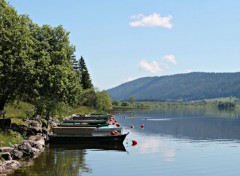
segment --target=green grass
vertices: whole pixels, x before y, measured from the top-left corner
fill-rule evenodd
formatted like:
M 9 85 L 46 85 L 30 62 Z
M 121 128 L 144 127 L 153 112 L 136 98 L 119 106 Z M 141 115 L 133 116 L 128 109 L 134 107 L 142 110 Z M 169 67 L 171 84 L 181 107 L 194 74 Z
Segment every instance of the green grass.
M 4 116 L 8 117 L 13 118 L 11 117 L 18 118 L 26 118 L 24 117 L 33 115 L 34 111 L 34 106 L 29 103 L 23 102 L 13 102 L 15 103 L 7 104 L 6 108 L 5 106 L 6 115 Z
M 12 147 L 14 143 L 15 144 L 19 143 L 23 141 L 23 138 L 21 134 L 10 130 L 5 132 L 0 131 L 0 147 L 1 147 L 5 146 L 4 147 L 8 146 Z

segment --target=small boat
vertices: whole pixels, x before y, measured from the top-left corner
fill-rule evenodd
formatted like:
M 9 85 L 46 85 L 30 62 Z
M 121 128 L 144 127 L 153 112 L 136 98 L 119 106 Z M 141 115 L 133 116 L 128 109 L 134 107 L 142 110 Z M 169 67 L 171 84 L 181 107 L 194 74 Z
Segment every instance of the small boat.
M 100 120 L 96 119 L 80 119 L 76 120 L 65 120 L 61 123 L 81 123 L 96 124 L 106 124 L 107 122 L 107 120 L 103 119 L 98 119 Z
M 79 134 L 84 135 L 89 135 L 97 128 L 95 127 L 88 127 L 90 126 L 86 127 L 68 126 L 61 127 L 63 126 L 59 126 L 57 127 L 53 127 L 53 133 L 57 135 L 81 135 Z
M 76 114 L 74 115 L 69 119 L 74 120 L 107 120 L 113 116 L 111 115 L 97 115 L 93 114 L 87 115 L 78 115 Z
M 87 123 L 62 123 L 57 126 L 59 127 L 99 127 L 108 126 L 109 124 L 108 123 L 100 124 L 93 124 L 89 123 L 91 124 Z
M 95 136 L 100 135 L 111 135 L 112 131 L 117 131 L 118 133 L 122 133 L 122 128 L 120 127 L 110 126 L 112 125 L 106 126 L 99 126 L 101 127 L 92 126 L 86 125 L 88 126 L 61 126 L 53 127 L 53 133 L 59 135 L 91 135 Z
M 83 135 L 63 135 L 51 134 L 47 137 L 49 137 L 49 141 L 47 142 L 54 144 L 122 144 L 128 134 L 127 132 L 127 134 L 111 135 L 105 136 L 107 135 L 101 136 Z

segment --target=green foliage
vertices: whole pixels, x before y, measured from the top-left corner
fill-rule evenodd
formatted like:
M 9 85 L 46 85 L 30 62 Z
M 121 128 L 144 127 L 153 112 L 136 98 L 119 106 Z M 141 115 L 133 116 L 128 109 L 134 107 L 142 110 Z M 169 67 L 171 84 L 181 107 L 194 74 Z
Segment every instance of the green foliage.
M 235 104 L 231 102 L 219 102 L 217 106 L 219 110 L 220 109 L 233 109 L 235 106 Z
M 82 56 L 79 61 L 79 67 L 78 65 L 80 76 L 81 84 L 83 89 L 93 89 L 93 87 L 89 72 L 88 71 L 87 67 L 83 58 Z
M 135 101 L 135 97 L 133 96 L 132 95 L 129 99 L 129 100 L 131 104 L 132 106 Z
M 79 105 L 84 106 L 95 107 L 96 105 L 97 98 L 94 89 L 86 89 L 82 91 L 79 97 Z
M 105 91 L 97 91 L 96 94 L 97 99 L 96 100 L 96 108 L 101 111 L 101 110 L 104 111 L 111 110 L 112 108 L 112 102 L 111 98 L 107 92 Z
M 14 100 L 18 97 L 21 97 L 26 90 L 25 87 L 27 87 L 29 83 L 28 76 L 33 70 L 33 63 L 29 54 L 31 51 L 31 47 L 33 43 L 30 36 L 30 32 L 28 29 L 29 23 L 32 23 L 27 16 L 18 15 L 15 9 L 8 5 L 5 1 L 1 1 L 0 5 L 2 9 L 0 20 L 0 110 L 4 109 L 5 104 Z
M 119 102 L 117 101 L 112 101 L 112 105 L 114 106 L 118 106 L 119 104 Z
M 121 106 L 129 106 L 129 103 L 123 101 L 121 104 Z
M 138 79 L 121 85 L 117 87 L 113 88 L 108 91 L 113 100 L 128 100 L 130 96 L 136 97 L 136 100 L 154 101 L 167 100 L 184 101 L 201 100 L 213 98 L 226 97 L 240 97 L 240 72 L 234 73 L 208 73 L 194 72 L 196 73 L 180 74 L 168 76 L 154 77 L 147 77 Z
M 5 104 L 9 104 L 15 100 L 23 100 L 31 103 L 34 107 L 35 115 L 41 115 L 47 117 L 59 113 L 69 111 L 74 108 L 82 105 L 86 106 L 95 107 L 97 99 L 84 59 L 82 57 L 77 63 L 74 53 L 76 48 L 70 44 L 69 33 L 62 26 L 52 27 L 48 25 L 41 26 L 34 24 L 28 16 L 24 15 L 18 15 L 15 9 L 3 0 L 0 3 L 0 89 L 0 110 L 4 110 Z M 30 111 L 15 116 L 19 117 L 29 115 L 33 115 L 32 106 Z M 112 107 L 104 104 L 100 109 L 107 109 Z M 7 111 L 15 112 L 16 109 L 7 109 Z M 102 102 L 109 102 L 107 98 Z M 8 112 L 7 116 L 13 116 Z
M 33 57 L 32 57 L 35 62 L 35 69 L 31 80 L 32 84 L 32 95 L 30 100 L 35 106 L 36 110 L 36 114 L 41 114 L 47 116 L 47 117 L 57 109 L 64 103 L 72 105 L 76 104 L 78 95 L 81 91 L 81 87 L 78 80 L 77 73 L 73 70 L 72 63 L 72 59 L 74 48 L 70 44 L 68 35 L 70 34 L 67 32 L 60 26 L 53 28 L 47 25 L 43 25 L 42 27 L 35 25 L 32 29 L 32 35 L 35 41 L 36 41 L 36 45 L 34 46 Z

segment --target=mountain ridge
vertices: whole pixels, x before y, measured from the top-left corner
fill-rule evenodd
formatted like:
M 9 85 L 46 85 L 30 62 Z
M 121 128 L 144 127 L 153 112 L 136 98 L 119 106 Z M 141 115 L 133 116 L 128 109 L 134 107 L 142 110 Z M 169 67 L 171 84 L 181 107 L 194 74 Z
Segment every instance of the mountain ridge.
M 206 72 L 192 72 L 190 73 L 184 73 L 172 75 L 159 76 L 149 77 L 144 77 L 128 82 L 107 90 L 109 94 L 113 100 L 128 100 L 130 96 L 135 96 L 136 100 L 142 100 L 146 99 L 151 100 L 200 100 L 212 98 L 228 97 L 232 96 L 236 97 L 240 97 L 240 72 L 228 72 L 224 73 Z

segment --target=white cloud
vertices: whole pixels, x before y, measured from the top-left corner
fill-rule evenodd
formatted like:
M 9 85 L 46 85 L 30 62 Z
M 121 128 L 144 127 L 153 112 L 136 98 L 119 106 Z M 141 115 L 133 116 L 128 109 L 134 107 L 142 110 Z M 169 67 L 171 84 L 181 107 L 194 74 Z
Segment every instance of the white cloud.
M 169 30 L 173 26 L 171 22 L 172 17 L 171 16 L 161 17 L 161 15 L 157 13 L 154 13 L 148 16 L 144 16 L 143 14 L 139 14 L 131 17 L 134 21 L 130 22 L 130 26 L 135 27 L 153 27 L 155 26 L 169 28 Z
M 163 139 L 153 138 L 155 137 L 151 137 L 148 139 L 143 141 L 139 147 L 139 151 L 141 154 L 156 153 L 156 154 L 158 153 L 163 157 L 165 161 L 175 161 L 176 155 L 176 150 L 171 146 L 170 146 L 168 142 Z
M 163 58 L 163 60 L 169 62 L 173 64 L 177 64 L 177 61 L 175 56 L 173 55 L 165 55 Z
M 132 81 L 138 78 L 134 77 L 129 77 L 125 79 L 124 78 L 124 82 L 127 82 Z
M 138 67 L 144 70 L 153 74 L 159 73 L 164 71 L 164 68 L 156 61 L 149 62 L 144 59 L 143 60 L 142 59 L 138 65 Z

